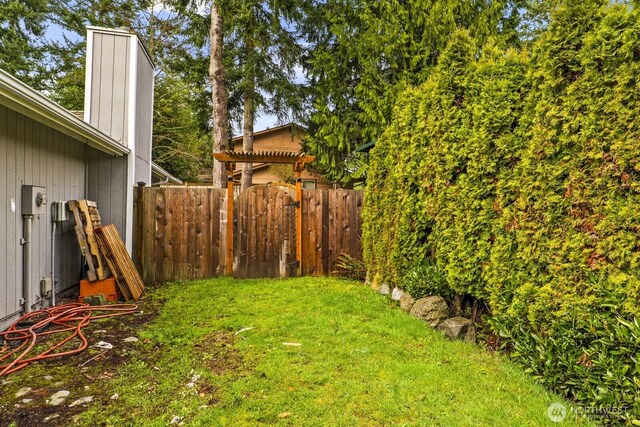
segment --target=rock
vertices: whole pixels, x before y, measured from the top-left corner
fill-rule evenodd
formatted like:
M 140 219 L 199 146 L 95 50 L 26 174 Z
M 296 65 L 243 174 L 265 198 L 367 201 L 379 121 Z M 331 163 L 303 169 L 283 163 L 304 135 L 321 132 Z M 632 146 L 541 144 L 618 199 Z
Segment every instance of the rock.
M 114 346 L 110 343 L 104 341 L 100 341 L 94 345 L 95 348 L 106 349 L 112 349 L 113 347 Z
M 420 318 L 432 327 L 435 327 L 449 316 L 449 309 L 447 303 L 442 297 L 436 296 L 429 296 L 417 300 L 413 306 L 410 313 L 412 316 Z
M 44 379 L 48 381 L 52 381 L 54 378 L 54 377 L 50 375 L 46 375 L 45 377 L 44 375 Z
M 119 397 L 119 395 L 120 394 L 116 393 L 114 394 L 109 398 L 112 400 L 117 400 Z
M 386 284 L 382 284 L 380 287 L 380 291 L 379 289 L 380 294 L 384 295 L 388 295 L 390 293 L 390 289 L 388 285 Z
M 438 325 L 436 329 L 444 333 L 448 337 L 452 339 L 460 339 L 469 342 L 475 342 L 476 338 L 476 329 L 471 320 L 458 316 L 451 318 L 445 320 Z
M 79 398 L 69 405 L 69 407 L 72 407 L 83 404 L 88 403 L 93 401 L 93 396 L 87 396 L 85 397 Z
M 18 398 L 24 396 L 29 393 L 32 389 L 31 387 L 22 387 L 16 392 L 15 397 Z
M 62 390 L 55 393 L 48 399 L 48 403 L 53 406 L 57 406 L 64 402 L 66 399 L 70 394 L 71 393 L 67 390 Z
M 179 424 L 182 420 L 183 417 L 178 416 L 174 416 L 171 421 L 170 423 L 171 425 L 175 424 Z
M 23 398 L 22 403 L 27 404 L 33 401 L 33 399 L 24 399 Z
M 392 300 L 399 301 L 404 294 L 405 294 L 403 290 L 397 287 L 395 288 L 394 288 L 391 294 L 391 296 Z
M 401 309 L 409 313 L 414 305 L 416 301 L 415 300 L 412 296 L 406 293 L 404 293 L 399 300 Z
M 136 337 L 132 336 L 124 339 L 123 342 L 129 343 L 133 342 L 137 342 L 140 340 Z

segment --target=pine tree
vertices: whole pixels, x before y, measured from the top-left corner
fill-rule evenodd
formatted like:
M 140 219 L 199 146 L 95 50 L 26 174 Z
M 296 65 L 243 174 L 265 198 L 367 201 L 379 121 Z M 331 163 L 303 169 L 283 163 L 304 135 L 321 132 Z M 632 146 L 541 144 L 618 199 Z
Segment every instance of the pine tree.
M 229 68 L 234 68 L 234 77 L 230 89 L 232 93 L 231 97 L 242 101 L 242 106 L 231 104 L 230 108 L 236 117 L 241 116 L 235 112 L 242 108 L 243 151 L 253 151 L 253 136 L 256 113 L 267 113 L 276 115 L 282 121 L 290 119 L 300 113 L 302 107 L 301 86 L 295 82 L 295 67 L 299 64 L 303 52 L 298 36 L 297 29 L 304 17 L 305 1 L 253 1 L 227 2 L 228 30 L 227 52 L 226 59 Z M 252 164 L 243 164 L 242 189 L 249 187 L 252 181 Z
M 468 28 L 471 34 L 481 42 L 491 36 L 501 36 L 517 43 L 518 35 L 515 29 L 519 24 L 521 1 L 441 0 L 383 0 L 374 2 L 359 0 L 329 0 L 315 4 L 306 26 L 306 40 L 312 45 L 306 67 L 312 91 L 312 110 L 309 120 L 310 136 L 307 141 L 309 150 L 318 157 L 317 163 L 325 175 L 333 179 L 348 180 L 349 172 L 345 167 L 347 159 L 356 147 L 376 140 L 389 121 L 393 107 L 401 90 L 408 85 L 418 85 L 426 80 L 452 33 L 460 28 Z
M 48 14 L 47 0 L 0 0 L 0 68 L 36 89 L 46 88 L 47 74 L 46 60 L 47 54 L 46 46 L 39 40 L 44 36 Z

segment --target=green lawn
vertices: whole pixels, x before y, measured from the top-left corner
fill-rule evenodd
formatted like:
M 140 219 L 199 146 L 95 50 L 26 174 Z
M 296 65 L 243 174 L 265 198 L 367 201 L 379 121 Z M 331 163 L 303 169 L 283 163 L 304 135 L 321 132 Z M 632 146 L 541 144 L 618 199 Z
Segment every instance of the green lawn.
M 171 284 L 154 291 L 166 300 L 159 317 L 141 336 L 147 349 L 139 358 L 126 365 L 110 386 L 121 395 L 116 404 L 92 406 L 79 419 L 88 425 L 100 419 L 111 425 L 133 424 L 166 425 L 176 416 L 186 425 L 250 425 L 267 424 L 325 426 L 380 426 L 384 425 L 461 426 L 496 425 L 501 426 L 552 425 L 546 414 L 549 403 L 560 400 L 534 383 L 510 363 L 473 345 L 449 341 L 405 313 L 384 298 L 358 283 L 322 278 L 302 278 L 286 280 L 216 280 Z M 563 425 L 576 424 L 566 419 Z
M 173 421 L 188 426 L 249 426 L 266 424 L 298 426 L 513 426 L 576 425 L 575 419 L 554 425 L 545 415 L 549 404 L 560 400 L 545 391 L 509 362 L 474 345 L 449 341 L 360 283 L 324 278 L 305 278 L 282 280 L 236 280 L 226 279 L 170 284 L 149 291 L 143 315 L 92 322 L 87 336 L 93 344 L 109 333 L 115 348 L 103 358 L 90 359 L 100 350 L 90 349 L 82 355 L 49 364 L 37 364 L 10 376 L 0 403 L 16 426 L 26 425 L 58 412 L 57 425 L 132 425 L 167 426 Z M 45 397 L 63 387 L 72 391 L 68 402 L 60 407 L 46 406 Z M 33 387 L 32 402 L 14 407 L 16 389 L 26 385 Z M 94 402 L 69 408 L 69 402 L 90 393 Z M 134 333 L 140 337 L 140 342 L 124 344 L 121 339 Z M 159 309 L 159 315 L 149 323 L 135 324 Z M 56 378 L 52 381 L 41 380 L 47 372 Z

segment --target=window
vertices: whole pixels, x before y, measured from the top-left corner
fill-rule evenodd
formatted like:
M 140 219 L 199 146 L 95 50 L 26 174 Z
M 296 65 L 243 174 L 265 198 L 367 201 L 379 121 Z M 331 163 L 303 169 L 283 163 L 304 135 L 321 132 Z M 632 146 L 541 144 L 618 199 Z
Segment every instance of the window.
M 316 189 L 316 180 L 303 180 L 302 184 L 302 188 L 305 189 Z

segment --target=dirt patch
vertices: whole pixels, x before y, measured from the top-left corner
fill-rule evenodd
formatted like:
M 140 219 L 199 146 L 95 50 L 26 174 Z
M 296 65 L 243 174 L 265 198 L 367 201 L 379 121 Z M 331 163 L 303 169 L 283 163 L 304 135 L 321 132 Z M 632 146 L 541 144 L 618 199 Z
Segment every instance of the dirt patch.
M 202 355 L 204 364 L 216 375 L 222 375 L 229 371 L 233 371 L 237 372 L 246 367 L 246 362 L 243 356 L 234 345 L 235 343 L 234 335 L 227 332 L 219 331 L 209 335 L 195 345 Z
M 153 292 L 148 292 L 138 303 L 141 313 L 111 318 L 94 320 L 84 328 L 83 332 L 89 343 L 89 348 L 77 355 L 35 363 L 18 372 L 0 378 L 0 426 L 13 425 L 20 427 L 38 426 L 43 424 L 47 426 L 66 426 L 72 424 L 75 418 L 86 409 L 86 403 L 70 407 L 73 402 L 84 397 L 93 396 L 93 402 L 110 403 L 109 386 L 110 380 L 117 375 L 118 367 L 131 360 L 133 356 L 140 357 L 143 352 L 154 353 L 154 347 L 146 348 L 137 334 L 158 316 L 163 301 L 154 297 Z M 48 401 L 53 394 L 66 389 L 69 393 L 65 401 L 57 406 L 52 406 Z M 114 344 L 112 349 L 100 349 L 93 347 L 99 340 Z M 32 389 L 21 396 L 16 396 L 19 390 L 27 387 Z M 126 337 L 136 337 L 140 341 L 124 342 Z M 69 344 L 71 348 L 78 345 L 76 341 Z

